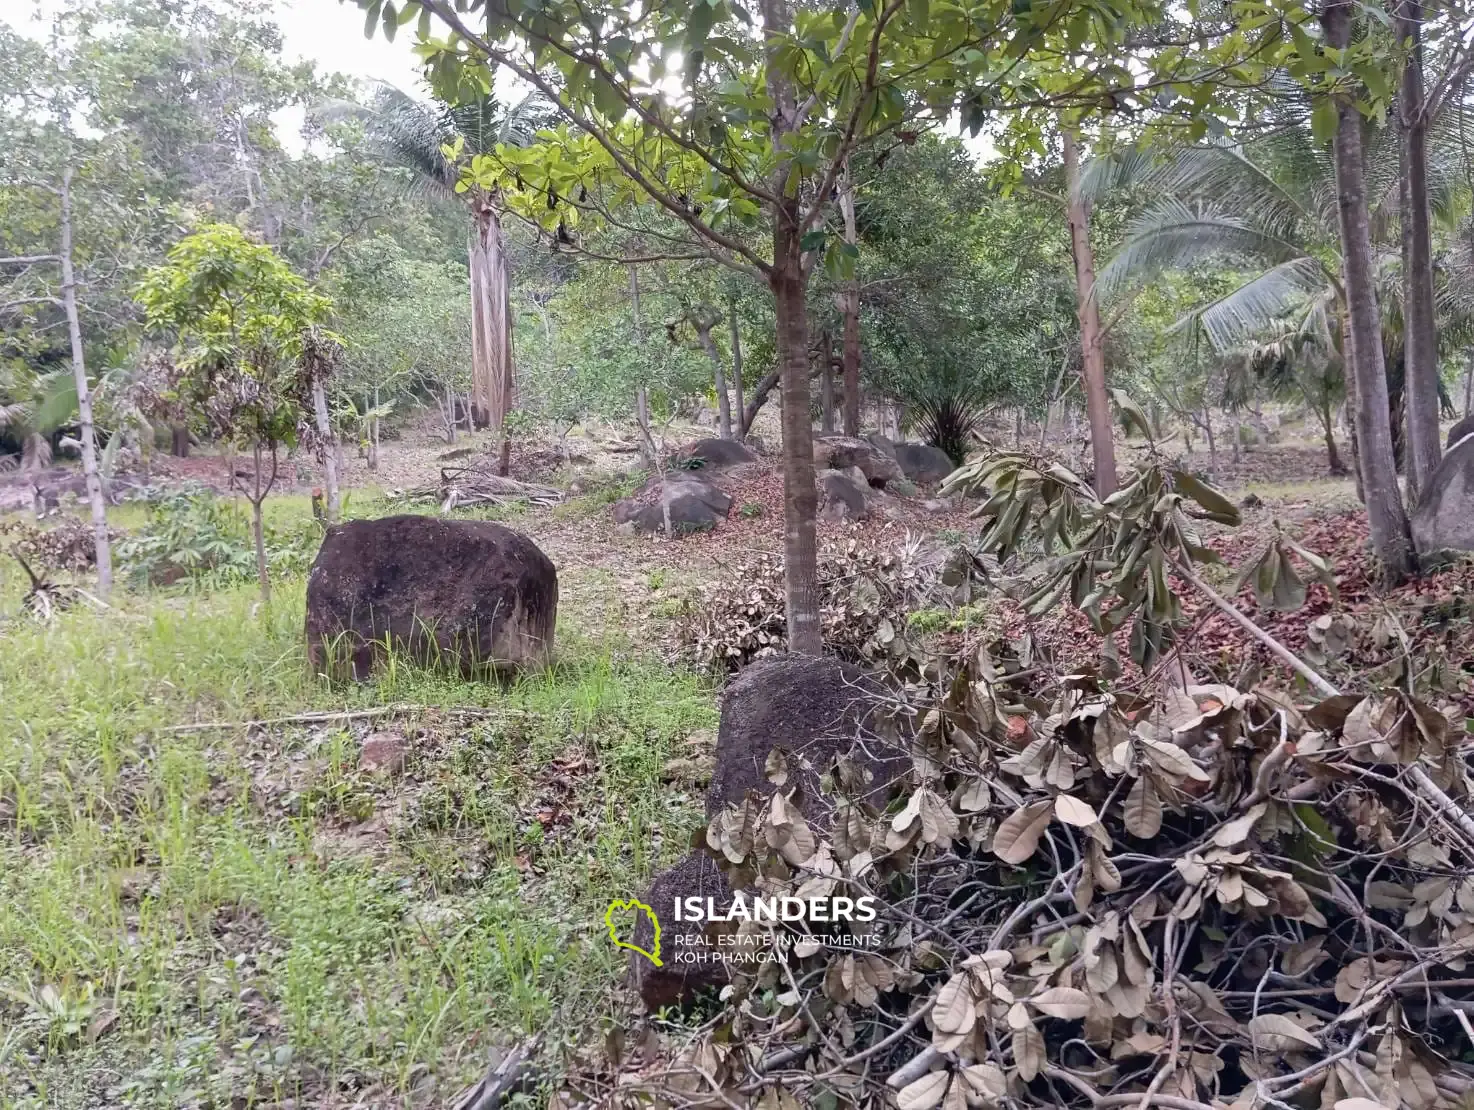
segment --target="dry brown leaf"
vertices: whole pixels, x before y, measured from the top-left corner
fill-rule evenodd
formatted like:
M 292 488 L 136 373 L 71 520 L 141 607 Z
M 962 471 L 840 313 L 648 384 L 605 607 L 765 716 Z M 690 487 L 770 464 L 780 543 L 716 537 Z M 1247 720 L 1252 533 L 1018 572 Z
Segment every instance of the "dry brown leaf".
M 1150 778 L 1143 774 L 1134 783 L 1125 800 L 1123 819 L 1127 832 L 1136 837 L 1146 839 L 1154 838 L 1161 829 L 1163 811 L 1161 801 Z
M 944 1033 L 956 1035 L 969 1033 L 976 1021 L 976 1012 L 972 998 L 969 977 L 965 974 L 959 974 L 951 977 L 940 989 L 930 1015 L 934 1027 Z
M 1060 794 L 1055 799 L 1055 815 L 1063 823 L 1079 827 L 1088 827 L 1098 823 L 1098 817 L 1094 809 L 1087 803 L 1067 794 Z
M 899 1110 L 928 1110 L 941 1104 L 946 1094 L 950 1078 L 950 1073 L 944 1070 L 929 1073 L 902 1088 L 896 1096 Z
M 994 834 L 993 853 L 1005 862 L 1016 865 L 1021 864 L 1032 856 L 1038 845 L 1041 835 L 1049 823 L 1053 812 L 1054 803 L 1048 799 L 1023 805 L 1002 822 Z
M 1092 1002 L 1087 992 L 1074 988 L 1058 986 L 1046 990 L 1028 999 L 1029 1004 L 1049 1017 L 1070 1020 L 1084 1018 L 1089 1011 Z
M 1318 1038 L 1287 1016 L 1280 1014 L 1261 1014 L 1252 1019 L 1247 1026 L 1252 1044 L 1258 1051 L 1271 1054 L 1280 1054 L 1308 1048 L 1318 1050 L 1321 1046 Z
M 1032 1082 L 1043 1068 L 1046 1062 L 1046 1050 L 1043 1037 L 1031 1023 L 1027 1028 L 1014 1032 L 1012 1039 L 1012 1049 L 1019 1076 L 1024 1082 Z

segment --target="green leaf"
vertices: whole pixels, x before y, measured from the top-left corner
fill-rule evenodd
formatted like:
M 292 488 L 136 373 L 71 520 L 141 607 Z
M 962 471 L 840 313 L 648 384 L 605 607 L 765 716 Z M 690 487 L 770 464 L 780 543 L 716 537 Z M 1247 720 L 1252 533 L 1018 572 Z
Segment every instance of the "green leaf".
M 808 232 L 801 238 L 800 249 L 806 252 L 819 250 L 823 248 L 828 234 L 823 229 L 816 229 Z
M 1312 111 L 1311 122 L 1313 136 L 1318 143 L 1327 144 L 1334 140 L 1337 127 L 1337 112 L 1335 103 L 1328 97 L 1323 97 L 1317 101 Z
M 1191 474 L 1179 470 L 1173 472 L 1172 479 L 1176 488 L 1202 507 L 1208 519 L 1230 526 L 1238 526 L 1241 522 L 1241 515 L 1238 508 L 1226 497 Z
M 382 12 L 382 26 L 385 37 L 389 42 L 393 42 L 399 25 L 399 21 L 393 0 L 385 0 Z
M 368 39 L 372 39 L 379 25 L 382 6 L 382 0 L 371 0 L 366 9 L 366 15 L 364 27 L 364 36 Z

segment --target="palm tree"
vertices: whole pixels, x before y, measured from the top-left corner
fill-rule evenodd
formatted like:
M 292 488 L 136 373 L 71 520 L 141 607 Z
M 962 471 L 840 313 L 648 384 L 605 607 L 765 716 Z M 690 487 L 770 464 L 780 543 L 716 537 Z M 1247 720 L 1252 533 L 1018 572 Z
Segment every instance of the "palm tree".
M 501 197 L 477 187 L 457 193 L 460 159 L 493 152 L 499 144 L 525 145 L 550 118 L 545 102 L 533 95 L 506 109 L 489 93 L 463 103 L 423 102 L 390 85 L 380 84 L 368 108 L 352 111 L 365 124 L 369 138 L 385 163 L 410 172 L 413 190 L 421 195 L 464 203 L 470 218 L 468 253 L 472 315 L 471 417 L 477 426 L 494 428 L 501 443 L 501 467 L 505 472 L 510 444 L 505 434 L 505 418 L 515 403 L 516 386 L 510 295 L 510 272 L 503 233 Z M 459 158 L 447 157 L 446 148 L 459 149 Z
M 1331 468 L 1337 469 L 1324 376 L 1341 368 L 1347 318 L 1334 165 L 1329 153 L 1298 118 L 1250 144 L 1217 143 L 1173 149 L 1164 155 L 1135 150 L 1095 168 L 1092 184 L 1097 189 L 1123 183 L 1143 184 L 1159 195 L 1128 227 L 1124 242 L 1099 276 L 1103 298 L 1141 288 L 1162 271 L 1227 260 L 1250 275 L 1230 292 L 1183 315 L 1173 329 L 1204 339 L 1221 355 L 1240 353 L 1265 369 L 1273 367 L 1277 385 L 1284 385 L 1287 361 L 1307 377 L 1326 436 Z M 1368 135 L 1367 172 L 1379 304 L 1383 305 L 1383 347 L 1386 352 L 1395 431 L 1400 446 L 1402 320 L 1399 239 L 1396 232 L 1399 165 L 1394 135 L 1384 130 Z M 1430 166 L 1430 192 L 1435 215 L 1446 216 L 1454 205 L 1457 184 L 1451 159 L 1434 156 Z M 1447 324 L 1466 324 L 1469 315 L 1450 294 L 1455 284 L 1445 280 L 1439 302 Z

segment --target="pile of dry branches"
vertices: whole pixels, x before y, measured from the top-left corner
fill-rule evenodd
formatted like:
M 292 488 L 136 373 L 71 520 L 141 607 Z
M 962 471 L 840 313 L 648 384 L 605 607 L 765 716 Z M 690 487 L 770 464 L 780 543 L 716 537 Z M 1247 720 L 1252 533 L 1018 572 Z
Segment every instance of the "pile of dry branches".
M 965 546 L 946 549 L 909 531 L 901 543 L 877 546 L 873 538 L 860 532 L 822 541 L 818 555 L 821 623 L 827 649 L 846 661 L 898 670 L 920 666 L 926 660 L 906 632 L 910 613 L 933 606 L 955 606 L 970 603 L 978 580 L 978 564 Z M 786 610 L 783 561 L 779 556 L 761 553 L 723 568 L 720 577 L 691 602 L 673 625 L 672 655 L 699 668 L 735 671 L 757 659 L 786 650 Z
M 409 490 L 407 495 L 414 499 L 435 501 L 445 513 L 459 506 L 486 504 L 504 505 L 518 502 L 547 507 L 562 501 L 562 493 L 556 488 L 518 480 L 495 473 L 493 461 L 488 460 L 442 467 L 438 485 Z
M 1152 704 L 1112 694 L 1083 673 L 1023 695 L 981 654 L 955 666 L 931 695 L 914 690 L 891 708 L 914 723 L 913 765 L 883 812 L 859 800 L 866 790 L 843 760 L 833 776 L 838 807 L 828 831 L 807 823 L 791 788 L 720 814 L 709 826 L 706 843 L 734 886 L 774 896 L 876 895 L 883 905 L 866 948 L 794 933 L 776 961 L 737 970 L 725 1006 L 698 1029 L 664 1034 L 659 1052 L 578 1076 L 559 1094 L 559 1105 L 694 1107 L 1104 1108 L 1389 1110 L 1465 1106 L 1474 1101 L 1474 1002 L 1474 824 L 1463 809 L 1471 792 L 1462 734 L 1445 713 L 1402 692 L 1330 697 L 1304 707 L 1277 690 L 1209 686 L 1170 690 Z M 738 933 L 796 927 L 740 922 Z

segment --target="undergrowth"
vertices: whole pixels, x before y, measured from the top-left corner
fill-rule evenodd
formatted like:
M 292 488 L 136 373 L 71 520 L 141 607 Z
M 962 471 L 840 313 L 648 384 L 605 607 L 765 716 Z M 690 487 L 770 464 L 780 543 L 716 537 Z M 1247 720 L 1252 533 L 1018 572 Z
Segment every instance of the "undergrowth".
M 0 1107 L 260 1105 L 292 1097 L 300 1105 L 441 1103 L 485 1068 L 489 1048 L 538 1027 L 584 1028 L 610 1008 L 620 964 L 601 929 L 604 904 L 643 886 L 651 870 L 680 852 L 700 804 L 660 778 L 688 735 L 715 723 L 710 693 L 696 678 L 633 655 L 622 641 L 560 627 L 557 663 L 504 688 L 394 663 L 368 684 L 332 688 L 310 677 L 302 649 L 303 580 L 279 580 L 276 603 L 263 608 L 249 583 L 206 594 L 117 594 L 111 612 L 70 611 L 48 626 L 14 620 L 0 635 L 0 974 Z M 177 726 L 268 719 L 315 710 L 351 710 L 399 703 L 416 708 L 391 718 L 192 729 Z M 358 749 L 370 729 L 402 736 L 410 758 L 402 776 L 359 769 Z M 0 609 L 11 613 L 21 590 L 16 566 L 0 566 Z

